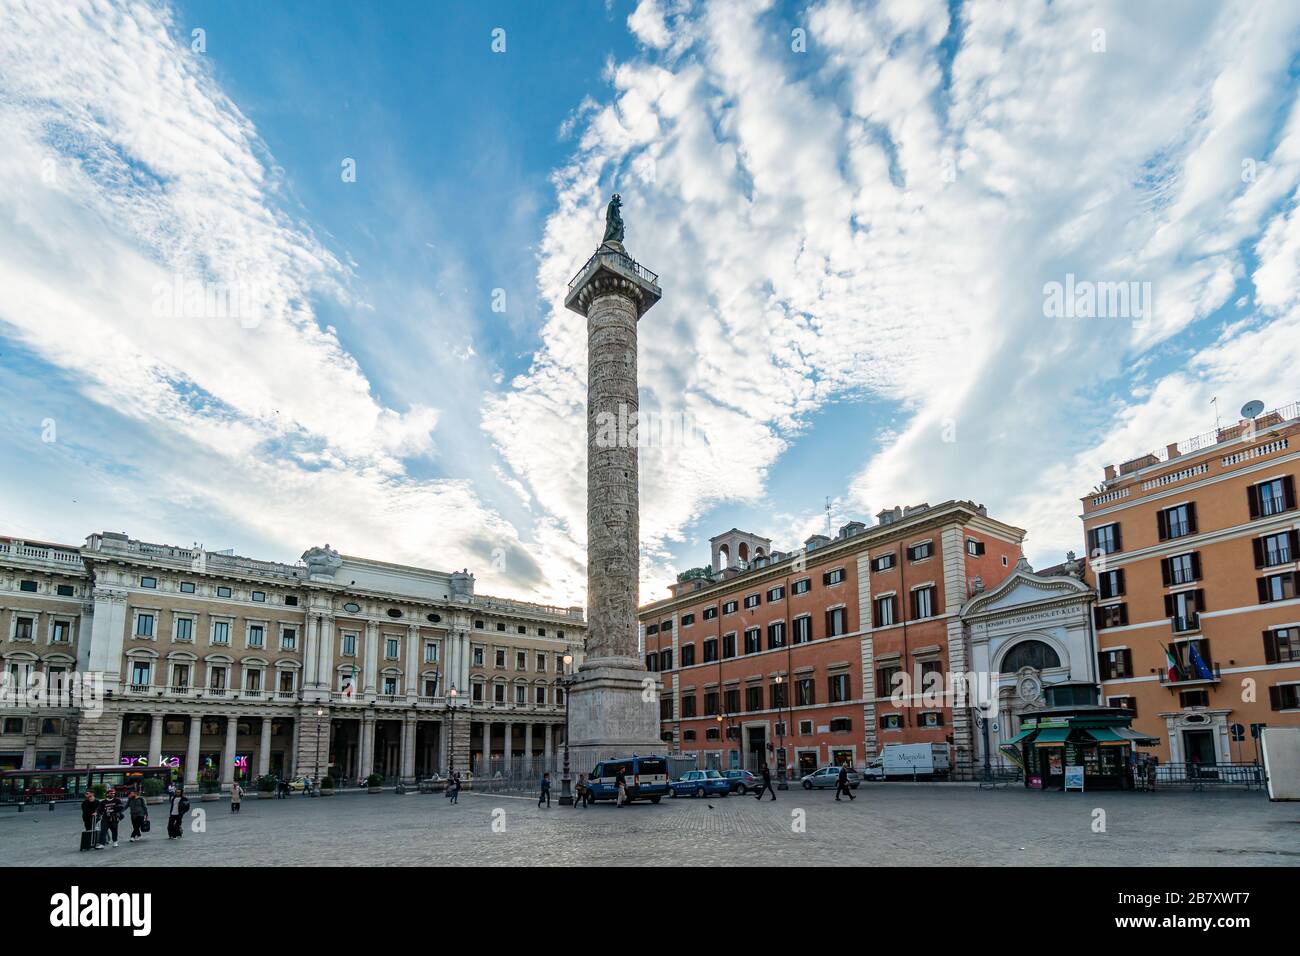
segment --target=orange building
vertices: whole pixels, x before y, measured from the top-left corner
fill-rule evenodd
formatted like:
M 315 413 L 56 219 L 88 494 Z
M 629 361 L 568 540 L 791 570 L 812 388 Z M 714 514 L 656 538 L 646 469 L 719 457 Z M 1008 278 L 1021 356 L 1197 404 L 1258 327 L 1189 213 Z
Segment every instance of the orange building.
M 1294 404 L 1123 463 L 1105 468 L 1105 481 L 1083 500 L 1083 519 L 1089 557 L 1089 583 L 1097 589 L 1096 618 L 1103 699 L 1135 711 L 1134 728 L 1161 739 L 1160 759 L 1172 762 L 1223 763 L 1255 761 L 1258 751 L 1252 725 L 1300 725 L 1300 589 L 1296 479 L 1300 446 L 1300 405 Z
M 713 565 L 681 573 L 670 598 L 642 606 L 638 615 L 647 668 L 663 675 L 662 738 L 676 752 L 697 756 L 700 767 L 789 767 L 793 775 L 846 759 L 859 767 L 886 743 L 948 742 L 959 762 L 973 759 L 970 708 L 916 698 L 899 707 L 891 697 L 896 672 L 906 672 L 918 691 L 931 674 L 965 673 L 970 665 L 959 613 L 976 580 L 993 588 L 1013 571 L 1021 554 L 1023 530 L 989 518 L 982 505 L 955 501 L 882 512 L 875 527 L 851 521 L 833 538 L 816 534 L 796 553 L 772 552 L 769 540 L 734 529 L 711 540 Z

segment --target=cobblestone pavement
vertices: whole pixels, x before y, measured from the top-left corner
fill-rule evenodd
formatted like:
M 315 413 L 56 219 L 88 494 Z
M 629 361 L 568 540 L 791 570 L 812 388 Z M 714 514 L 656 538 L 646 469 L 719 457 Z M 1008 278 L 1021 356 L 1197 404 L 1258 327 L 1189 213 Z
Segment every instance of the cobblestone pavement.
M 617 863 L 648 865 L 820 864 L 983 865 L 1300 865 L 1300 804 L 1271 803 L 1259 792 L 1044 794 L 1016 789 L 985 791 L 966 786 L 890 784 L 861 787 L 856 801 L 835 803 L 832 792 L 791 790 L 758 804 L 750 797 L 664 800 L 660 805 L 537 808 L 533 798 L 464 792 L 457 807 L 440 795 L 341 794 L 331 798 L 245 799 L 242 813 L 232 816 L 225 801 L 193 804 L 206 812 L 206 833 L 187 832 L 181 841 L 166 840 L 164 807 L 153 807 L 154 830 L 142 843 L 130 844 L 124 826 L 118 848 L 79 853 L 80 817 L 75 806 L 0 812 L 0 865 L 186 866 L 221 865 L 420 865 L 495 864 L 562 865 Z M 1094 810 L 1105 810 L 1106 833 L 1093 832 Z M 792 831 L 798 810 L 804 811 L 805 832 Z

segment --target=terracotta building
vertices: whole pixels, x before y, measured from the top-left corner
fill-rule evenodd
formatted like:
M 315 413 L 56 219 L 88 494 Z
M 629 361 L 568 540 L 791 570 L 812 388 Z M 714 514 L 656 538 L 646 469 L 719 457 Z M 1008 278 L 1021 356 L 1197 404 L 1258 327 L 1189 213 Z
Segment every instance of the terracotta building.
M 834 537 L 814 534 L 797 553 L 773 551 L 767 539 L 735 529 L 711 539 L 711 564 L 681 573 L 670 598 L 645 605 L 639 611 L 642 645 L 648 668 L 663 675 L 662 738 L 670 750 L 697 757 L 700 766 L 726 768 L 788 765 L 795 775 L 844 758 L 859 766 L 890 742 L 951 742 L 957 761 L 973 760 L 974 746 L 970 708 L 920 693 L 926 682 L 971 668 L 959 610 L 978 588 L 995 586 L 1014 571 L 1020 558 L 1024 531 L 988 517 L 984 508 L 967 501 L 884 510 L 875 526 L 847 522 Z M 912 679 L 896 699 L 898 673 Z
M 1300 587 L 1296 482 L 1300 442 L 1300 404 L 1259 415 L 1259 407 L 1242 409 L 1257 416 L 1106 469 L 1104 482 L 1082 500 L 1090 582 L 1097 590 L 1096 618 L 1103 699 L 1135 711 L 1134 728 L 1162 739 L 1161 760 L 1204 764 L 1253 761 L 1258 754 L 1253 725 L 1300 725 Z

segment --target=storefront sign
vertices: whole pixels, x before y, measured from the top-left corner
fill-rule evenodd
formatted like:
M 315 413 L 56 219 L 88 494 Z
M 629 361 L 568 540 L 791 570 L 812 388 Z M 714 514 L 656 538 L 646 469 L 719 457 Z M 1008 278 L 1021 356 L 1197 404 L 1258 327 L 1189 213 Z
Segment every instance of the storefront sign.
M 1064 779 L 1064 789 L 1067 791 L 1072 789 L 1076 789 L 1082 792 L 1084 789 L 1084 778 L 1085 776 L 1084 767 L 1080 765 L 1067 765 L 1065 768 Z

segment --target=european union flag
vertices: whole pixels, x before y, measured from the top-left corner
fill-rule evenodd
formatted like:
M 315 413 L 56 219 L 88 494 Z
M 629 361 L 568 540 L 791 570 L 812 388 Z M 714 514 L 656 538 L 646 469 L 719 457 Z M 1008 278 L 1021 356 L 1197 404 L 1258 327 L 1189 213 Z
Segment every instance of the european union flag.
M 1192 665 L 1200 678 L 1209 680 L 1213 678 L 1213 673 L 1201 656 L 1195 643 L 1189 643 L 1189 658 Z

